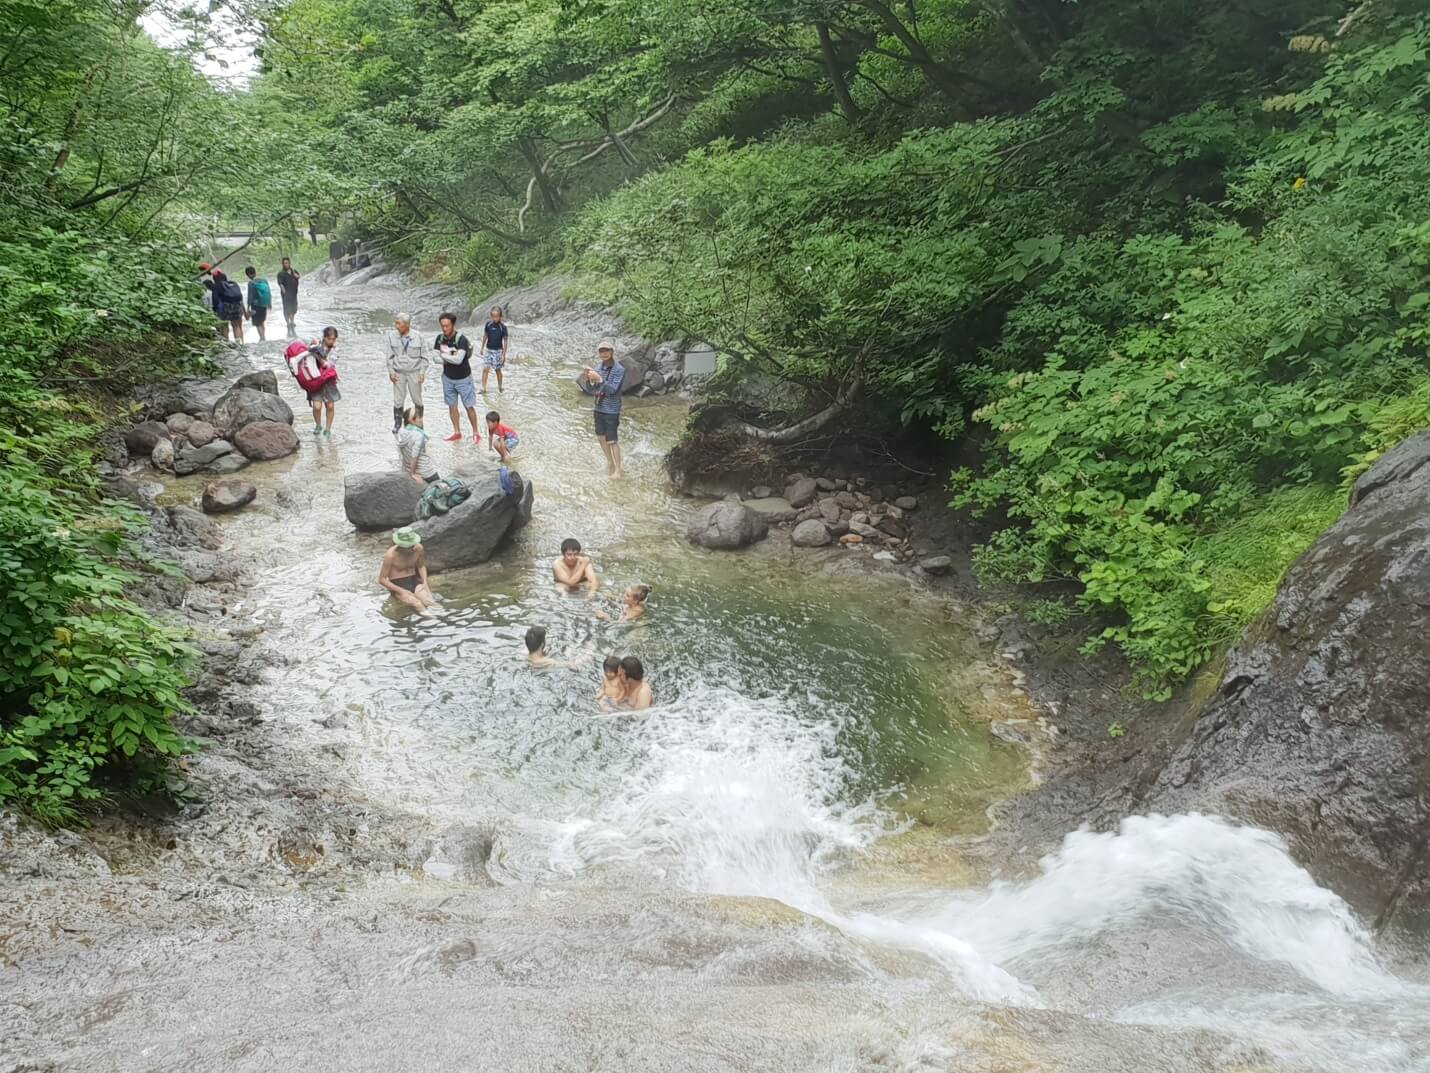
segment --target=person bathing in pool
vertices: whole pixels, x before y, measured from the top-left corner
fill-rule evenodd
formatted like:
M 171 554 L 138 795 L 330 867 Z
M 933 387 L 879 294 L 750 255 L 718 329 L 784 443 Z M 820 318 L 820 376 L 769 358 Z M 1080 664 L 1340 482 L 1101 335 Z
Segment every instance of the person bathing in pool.
M 603 679 L 602 684 L 596 696 L 598 708 L 602 710 L 610 710 L 619 703 L 623 695 L 623 691 L 619 676 L 621 665 L 621 658 L 611 654 L 603 662 Z
M 380 584 L 402 603 L 425 614 L 437 601 L 430 589 L 424 550 L 420 542 L 420 535 L 409 526 L 397 530 L 393 535 L 393 546 L 385 552 L 378 580 Z
M 545 627 L 533 626 L 526 632 L 524 640 L 528 652 L 527 659 L 529 665 L 535 668 L 556 668 L 577 669 L 580 663 L 594 653 L 594 646 L 583 647 L 577 654 L 575 659 L 568 661 L 557 660 L 546 652 L 547 631 Z
M 650 685 L 645 682 L 643 665 L 639 659 L 633 656 L 621 658 L 618 678 L 622 691 L 618 706 L 636 710 L 643 710 L 655 703 Z
M 583 586 L 589 586 L 589 593 L 594 593 L 599 587 L 599 579 L 590 558 L 583 554 L 580 542 L 572 538 L 568 538 L 561 543 L 561 557 L 553 564 L 553 578 L 557 586 L 567 592 L 576 593 Z
M 596 611 L 596 618 L 603 621 L 613 621 L 619 623 L 632 622 L 642 617 L 646 610 L 646 601 L 652 590 L 651 585 L 639 584 L 628 588 L 624 594 L 622 612 L 619 618 L 613 620 L 611 615 L 604 611 Z

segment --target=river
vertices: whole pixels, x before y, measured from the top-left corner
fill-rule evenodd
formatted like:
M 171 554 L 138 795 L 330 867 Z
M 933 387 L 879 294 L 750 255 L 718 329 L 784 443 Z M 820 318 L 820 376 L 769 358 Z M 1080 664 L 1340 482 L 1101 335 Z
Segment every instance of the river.
M 247 629 L 263 672 L 252 690 L 264 720 L 248 733 L 283 776 L 218 749 L 192 763 L 210 801 L 176 824 L 172 840 L 103 864 L 57 839 L 56 868 L 25 881 L 18 918 L 34 925 L 0 964 L 0 1029 L 6 1069 L 229 1070 L 1253 1071 L 1394 1072 L 1430 1069 L 1430 1002 L 1409 961 L 1380 950 L 1347 908 L 1291 861 L 1275 836 L 1200 816 L 1129 818 L 1119 833 L 1072 833 L 1036 876 L 987 877 L 965 860 L 991 806 L 1032 779 L 1027 753 L 989 734 L 990 720 L 1035 717 L 1010 675 L 974 638 L 964 612 L 894 573 L 850 568 L 833 552 L 797 559 L 775 544 L 734 554 L 694 551 L 682 536 L 693 503 L 673 495 L 660 466 L 685 417 L 680 399 L 629 400 L 622 429 L 628 477 L 608 483 L 574 374 L 610 323 L 574 312 L 515 326 L 506 392 L 486 399 L 523 437 L 515 465 L 536 487 L 534 519 L 490 564 L 435 579 L 444 605 L 432 619 L 401 615 L 374 583 L 386 536 L 354 534 L 342 513 L 343 474 L 395 465 L 380 335 L 407 293 L 360 285 L 306 290 L 299 328 L 339 327 L 343 395 L 332 439 L 315 438 L 295 384 L 279 372 L 304 445 L 294 458 L 245 471 L 261 488 L 256 505 L 223 521 L 227 546 L 258 578 L 231 616 Z M 659 702 L 650 712 L 601 717 L 593 706 L 600 654 L 640 655 Z M 593 553 L 606 585 L 593 601 L 554 591 L 549 564 L 571 535 Z M 426 410 L 438 467 L 491 463 L 484 445 L 441 442 L 449 426 L 434 377 Z M 635 581 L 654 586 L 646 621 L 621 629 L 595 621 Z M 532 624 L 546 625 L 553 654 L 580 660 L 580 670 L 531 671 L 520 638 Z M 249 364 L 280 369 L 281 341 L 245 347 Z M 192 502 L 202 481 L 172 481 L 165 501 Z

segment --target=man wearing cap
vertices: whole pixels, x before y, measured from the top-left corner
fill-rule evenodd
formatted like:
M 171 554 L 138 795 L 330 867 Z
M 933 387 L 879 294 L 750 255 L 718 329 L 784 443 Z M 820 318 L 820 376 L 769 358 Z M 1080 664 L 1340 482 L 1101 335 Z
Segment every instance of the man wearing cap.
M 410 314 L 400 313 L 394 317 L 394 330 L 387 331 L 387 366 L 393 389 L 393 435 L 399 433 L 403 426 L 403 413 L 408 397 L 419 416 L 423 413 L 422 389 L 429 360 L 424 341 L 411 331 Z
M 435 604 L 436 600 L 429 587 L 425 553 L 416 530 L 406 526 L 393 533 L 393 546 L 386 551 L 378 579 L 379 583 L 401 602 L 420 612 L 424 612 Z
M 602 340 L 598 348 L 598 356 L 601 363 L 599 371 L 586 365 L 582 374 L 591 385 L 599 385 L 596 395 L 594 418 L 596 436 L 606 458 L 609 478 L 622 477 L 622 459 L 618 438 L 625 367 L 616 361 L 614 345 L 610 340 Z

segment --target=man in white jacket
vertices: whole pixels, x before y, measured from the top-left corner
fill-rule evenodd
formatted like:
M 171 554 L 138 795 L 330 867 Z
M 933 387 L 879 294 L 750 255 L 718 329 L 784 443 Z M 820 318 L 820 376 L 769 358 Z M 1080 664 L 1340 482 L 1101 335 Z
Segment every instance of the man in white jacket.
M 423 412 L 422 389 L 430 359 L 425 342 L 411 330 L 410 314 L 400 313 L 394 317 L 395 330 L 387 332 L 387 365 L 393 390 L 394 435 L 403 427 L 403 413 L 408 397 L 419 415 Z

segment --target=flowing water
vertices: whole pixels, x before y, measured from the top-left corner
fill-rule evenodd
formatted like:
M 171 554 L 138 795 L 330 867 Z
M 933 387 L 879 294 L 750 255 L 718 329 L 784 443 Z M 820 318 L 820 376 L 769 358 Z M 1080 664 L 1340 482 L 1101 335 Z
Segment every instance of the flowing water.
M 1404 1071 L 1430 1069 L 1430 991 L 1387 970 L 1369 934 L 1335 896 L 1316 886 L 1273 835 L 1200 816 L 1130 818 L 1116 834 L 1072 833 L 1036 876 L 980 884 L 960 860 L 960 847 L 984 829 L 986 807 L 1027 783 L 1027 755 L 989 734 L 989 719 L 1032 716 L 1004 670 L 986 661 L 957 609 L 893 576 L 846 568 L 837 552 L 794 558 L 769 546 L 731 555 L 693 551 L 682 538 L 690 503 L 672 495 L 659 467 L 685 416 L 678 399 L 631 400 L 622 429 L 628 477 L 608 483 L 573 374 L 610 324 L 571 313 L 515 328 L 506 393 L 486 398 L 523 437 L 515 465 L 536 488 L 535 518 L 490 564 L 435 579 L 444 606 L 430 619 L 402 614 L 374 584 L 385 536 L 353 534 L 341 512 L 343 474 L 395 465 L 380 338 L 403 292 L 342 286 L 306 295 L 300 328 L 339 327 L 343 398 L 332 440 L 313 438 L 295 386 L 280 375 L 306 444 L 294 459 L 248 470 L 263 490 L 258 504 L 224 522 L 228 548 L 257 565 L 259 580 L 235 616 L 261 625 L 269 672 L 255 693 L 287 757 L 311 757 L 334 807 L 318 829 L 277 831 L 272 816 L 212 814 L 221 850 L 190 843 L 109 883 L 101 906 L 71 909 L 0 978 L 0 1038 L 17 1039 L 17 1069 L 968 1070 L 1203 1070 Z M 607 651 L 641 656 L 659 704 L 644 713 L 596 714 L 597 664 Z M 592 551 L 606 583 L 595 600 L 555 592 L 549 565 L 568 535 Z M 449 430 L 435 380 L 428 385 L 428 423 L 439 468 L 491 466 L 484 446 L 439 441 Z M 594 619 L 634 581 L 654 586 L 646 620 L 622 629 Z M 520 639 L 533 623 L 549 628 L 549 650 L 579 667 L 533 672 Z M 475 831 L 494 837 L 485 877 L 451 847 Z M 252 362 L 277 368 L 281 342 L 247 347 Z M 178 480 L 166 496 L 188 502 L 200 484 Z M 411 825 L 407 856 L 374 848 L 400 843 Z M 337 867 L 344 846 L 364 867 Z

